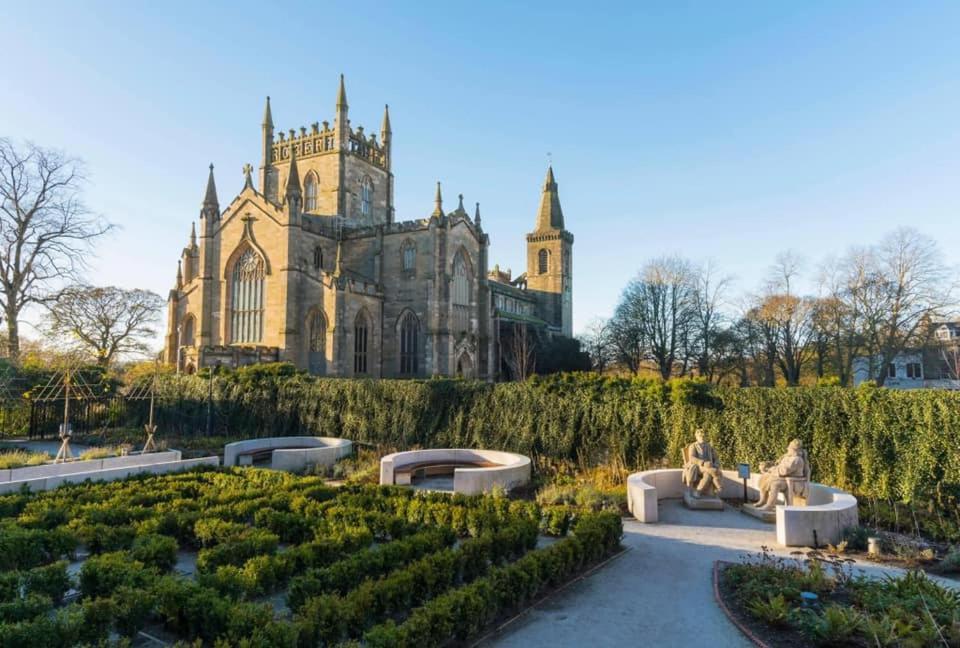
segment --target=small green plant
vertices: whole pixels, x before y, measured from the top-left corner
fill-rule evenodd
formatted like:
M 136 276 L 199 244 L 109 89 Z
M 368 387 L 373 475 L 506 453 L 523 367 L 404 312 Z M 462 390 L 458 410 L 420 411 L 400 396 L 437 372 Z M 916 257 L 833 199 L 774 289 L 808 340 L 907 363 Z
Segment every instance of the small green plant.
M 771 595 L 765 600 L 758 598 L 754 599 L 748 606 L 749 612 L 755 617 L 763 622 L 775 627 L 787 627 L 789 623 L 791 608 L 784 596 L 781 593 L 776 595 Z
M 810 632 L 819 644 L 827 646 L 837 646 L 844 645 L 855 636 L 864 624 L 864 616 L 854 608 L 838 605 L 830 605 L 825 608 L 822 613 L 811 618 L 808 627 Z

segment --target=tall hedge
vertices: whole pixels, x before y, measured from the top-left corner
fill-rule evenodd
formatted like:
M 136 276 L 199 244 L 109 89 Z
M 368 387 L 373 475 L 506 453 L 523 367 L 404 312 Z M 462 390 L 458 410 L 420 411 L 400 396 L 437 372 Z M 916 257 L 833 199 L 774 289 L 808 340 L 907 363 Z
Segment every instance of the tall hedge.
M 279 364 L 215 377 L 213 387 L 215 434 L 244 437 L 302 434 L 345 437 L 356 441 L 394 447 L 484 447 L 516 451 L 533 456 L 576 461 L 586 466 L 613 462 L 631 469 L 679 464 L 682 447 L 692 440 L 694 428 L 703 427 L 727 467 L 745 461 L 755 467 L 760 461 L 780 456 L 791 438 L 801 438 L 811 453 L 815 479 L 871 496 L 907 500 L 960 495 L 960 393 L 927 390 L 901 391 L 868 387 L 712 388 L 697 381 L 659 381 L 604 378 L 589 374 L 565 374 L 515 383 L 490 384 L 448 379 L 426 381 L 319 379 L 297 374 Z M 204 420 L 210 380 L 198 377 L 172 377 L 163 382 L 160 403 L 166 420 Z

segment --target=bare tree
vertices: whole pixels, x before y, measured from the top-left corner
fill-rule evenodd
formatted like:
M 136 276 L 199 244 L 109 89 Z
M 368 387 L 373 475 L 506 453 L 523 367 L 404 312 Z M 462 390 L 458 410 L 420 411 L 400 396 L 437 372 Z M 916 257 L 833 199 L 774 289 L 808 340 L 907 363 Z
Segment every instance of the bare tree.
M 796 296 L 795 286 L 802 267 L 802 260 L 792 252 L 785 252 L 778 255 L 775 264 L 771 267 L 766 292 L 758 301 L 755 314 L 774 333 L 776 341 L 776 361 L 788 385 L 798 385 L 803 365 L 816 349 L 812 343 L 816 330 L 814 319 L 815 298 Z
M 852 250 L 844 262 L 847 274 L 845 300 L 849 309 L 857 314 L 856 325 L 860 351 L 868 360 L 869 378 L 882 386 L 886 379 L 885 367 L 908 348 L 922 345 L 925 322 L 945 314 L 954 300 L 956 286 L 935 242 L 912 229 L 902 228 L 888 235 L 877 246 L 864 250 Z
M 720 309 L 726 291 L 731 281 L 730 276 L 719 276 L 717 268 L 711 261 L 693 272 L 691 297 L 692 315 L 692 323 L 694 330 L 694 342 L 697 353 L 697 367 L 699 374 L 712 382 L 717 375 L 717 366 L 720 356 L 716 338 L 721 333 L 722 317 Z
M 506 347 L 506 352 L 504 358 L 515 380 L 523 381 L 533 374 L 536 368 L 536 337 L 528 325 L 520 323 L 514 323 Z
M 85 351 L 91 354 L 99 365 L 108 366 L 119 356 L 131 353 L 147 353 L 150 349 L 149 344 L 157 333 L 155 327 L 164 301 L 158 294 L 144 290 L 127 290 L 115 287 L 74 286 L 63 290 L 51 305 L 45 317 L 49 332 L 56 336 L 75 341 Z
M 88 251 L 93 240 L 108 231 L 111 226 L 89 211 L 81 200 L 80 190 L 83 180 L 80 161 L 29 143 L 19 150 L 10 139 L 0 139 L 0 303 L 7 321 L 7 350 L 11 359 L 17 360 L 20 352 L 19 320 L 24 309 L 31 304 L 45 303 L 51 299 L 53 287 L 61 281 L 73 279 L 85 264 L 84 253 Z
M 600 318 L 596 318 L 588 324 L 584 333 L 579 337 L 584 349 L 590 356 L 592 368 L 599 373 L 603 373 L 606 369 L 616 358 L 616 349 L 613 337 L 612 325 L 609 321 Z
M 656 364 L 661 377 L 668 380 L 686 357 L 694 314 L 692 305 L 693 275 L 689 263 L 678 257 L 664 257 L 648 263 L 637 278 L 631 281 L 626 288 L 614 316 L 614 328 L 631 343 L 631 352 L 642 347 L 646 356 Z

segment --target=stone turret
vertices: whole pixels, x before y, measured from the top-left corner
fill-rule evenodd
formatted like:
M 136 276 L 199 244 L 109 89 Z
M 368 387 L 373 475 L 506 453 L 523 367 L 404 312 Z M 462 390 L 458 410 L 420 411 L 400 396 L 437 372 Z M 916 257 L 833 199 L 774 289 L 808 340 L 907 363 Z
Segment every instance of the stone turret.
M 345 88 L 344 74 L 340 74 L 340 79 L 336 107 L 335 127 L 337 134 L 338 148 L 345 149 L 349 148 L 350 131 L 348 115 L 348 106 Z
M 294 221 L 300 214 L 302 205 L 302 191 L 296 159 L 296 153 L 294 148 L 291 144 L 290 153 L 290 163 L 287 183 L 285 195 L 285 203 L 289 214 Z
M 274 127 L 270 101 L 270 97 L 267 95 L 266 100 L 262 125 L 262 154 L 260 172 L 260 190 L 269 197 L 271 197 L 268 191 L 270 178 L 268 177 L 271 169 L 274 141 Z
M 201 210 L 200 218 L 204 220 L 206 229 L 212 229 L 213 223 L 219 219 L 220 213 L 216 187 L 214 177 L 214 167 L 212 163 L 209 166 L 209 174 Z
M 444 216 L 442 205 L 441 183 L 439 181 L 436 183 L 435 202 L 435 207 L 433 212 L 432 212 L 431 216 L 435 218 L 440 218 Z

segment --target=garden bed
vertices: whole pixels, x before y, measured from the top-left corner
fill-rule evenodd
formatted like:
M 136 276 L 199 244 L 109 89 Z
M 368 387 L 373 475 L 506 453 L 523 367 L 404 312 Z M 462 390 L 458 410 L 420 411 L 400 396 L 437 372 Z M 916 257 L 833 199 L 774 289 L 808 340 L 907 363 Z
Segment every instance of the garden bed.
M 765 553 L 738 564 L 718 562 L 715 575 L 718 601 L 734 622 L 758 645 L 779 648 L 802 645 L 819 645 L 859 647 L 900 645 L 909 646 L 960 645 L 960 591 L 940 585 L 921 572 L 915 571 L 896 577 L 871 578 L 854 573 L 851 559 L 814 552 L 791 559 L 777 558 Z
M 249 638 L 253 645 L 290 646 L 362 641 L 369 646 L 413 644 L 428 646 L 464 641 L 612 554 L 620 546 L 620 517 L 609 513 L 582 513 L 571 522 L 569 535 L 540 547 L 541 512 L 536 504 L 488 496 L 470 497 L 417 493 L 404 489 L 357 485 L 334 489 L 319 478 L 252 469 L 198 471 L 100 484 L 79 484 L 40 494 L 18 493 L 0 497 L 0 645 L 61 646 L 100 642 L 114 633 L 132 638 L 142 632 L 169 640 L 236 643 Z M 186 558 L 196 558 L 195 575 L 181 573 Z M 88 555 L 79 568 L 68 563 L 81 550 Z M 80 593 L 75 603 L 62 601 L 73 588 Z

